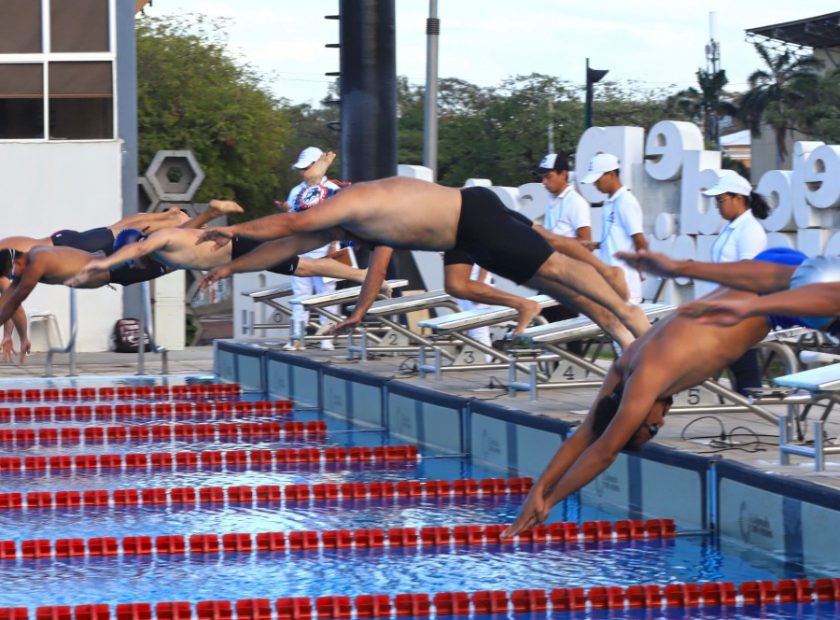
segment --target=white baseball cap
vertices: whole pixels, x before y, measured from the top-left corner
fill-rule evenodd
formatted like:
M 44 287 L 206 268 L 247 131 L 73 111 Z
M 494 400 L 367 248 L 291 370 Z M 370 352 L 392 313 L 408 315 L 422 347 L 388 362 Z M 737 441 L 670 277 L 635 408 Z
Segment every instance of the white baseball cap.
M 324 153 L 320 148 L 312 146 L 304 148 L 299 155 L 298 159 L 291 167 L 294 171 L 295 169 L 299 170 L 307 168 L 320 158 Z
M 604 173 L 615 170 L 620 168 L 619 160 L 616 156 L 609 153 L 599 153 L 592 158 L 587 168 L 587 172 L 580 180 L 581 183 L 590 184 L 598 180 Z
M 718 174 L 718 180 L 716 184 L 702 192 L 705 196 L 715 196 L 726 193 L 741 194 L 739 195 L 749 196 L 753 190 L 749 181 L 734 171 L 732 170 L 721 170 Z

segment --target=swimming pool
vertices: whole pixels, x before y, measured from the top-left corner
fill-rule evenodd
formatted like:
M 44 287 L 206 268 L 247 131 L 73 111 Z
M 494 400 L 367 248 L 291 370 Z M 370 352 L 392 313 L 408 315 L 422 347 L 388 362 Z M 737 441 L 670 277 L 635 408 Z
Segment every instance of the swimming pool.
M 813 603 L 810 587 L 824 574 L 758 550 L 710 536 L 706 530 L 677 523 L 674 537 L 663 520 L 620 519 L 609 509 L 578 495 L 554 508 L 549 526 L 530 539 L 499 543 L 498 530 L 513 519 L 528 487 L 517 471 L 479 463 L 458 451 L 410 444 L 402 433 L 390 433 L 375 424 L 338 418 L 307 406 L 291 411 L 264 395 L 183 394 L 188 399 L 127 395 L 115 400 L 6 402 L 0 405 L 0 618 L 32 617 L 46 620 L 104 618 L 331 618 L 526 613 L 564 617 L 568 608 L 575 617 L 631 613 L 635 617 L 826 617 L 837 612 L 833 602 Z M 773 596 L 763 607 L 721 608 L 711 604 L 733 596 L 728 586 L 695 590 L 678 584 L 740 583 L 762 581 L 781 583 L 782 601 L 770 590 L 746 596 Z M 834 598 L 834 582 L 820 581 L 822 598 Z M 650 608 L 624 609 L 642 603 Z

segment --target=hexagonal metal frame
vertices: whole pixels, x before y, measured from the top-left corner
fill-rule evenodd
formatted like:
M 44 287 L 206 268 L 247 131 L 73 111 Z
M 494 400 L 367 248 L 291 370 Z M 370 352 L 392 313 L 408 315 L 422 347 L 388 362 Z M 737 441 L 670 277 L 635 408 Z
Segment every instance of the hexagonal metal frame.
M 161 201 L 182 202 L 190 201 L 205 178 L 205 174 L 191 151 L 187 150 L 162 150 L 157 152 L 146 170 L 145 176 L 156 191 Z M 168 180 L 167 175 L 172 169 L 179 169 L 183 175 L 182 180 L 174 182 Z

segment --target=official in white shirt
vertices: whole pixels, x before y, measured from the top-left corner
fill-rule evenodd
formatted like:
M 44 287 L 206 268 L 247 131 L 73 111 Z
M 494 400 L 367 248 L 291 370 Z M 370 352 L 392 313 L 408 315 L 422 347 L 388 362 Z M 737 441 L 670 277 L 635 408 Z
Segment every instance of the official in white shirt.
M 613 154 L 599 153 L 589 163 L 586 174 L 581 178 L 581 183 L 594 184 L 597 189 L 608 196 L 604 203 L 602 211 L 602 238 L 594 247 L 600 250 L 600 259 L 609 265 L 621 267 L 624 271 L 629 291 L 629 301 L 637 304 L 642 301 L 641 274 L 613 255 L 618 251 L 636 252 L 648 248 L 648 243 L 643 231 L 643 213 L 638 201 L 621 182 L 619 172 L 620 162 Z
M 591 242 L 591 206 L 577 191 L 570 179 L 570 167 L 568 155 L 561 153 L 550 153 L 544 157 L 536 168 L 532 170 L 532 174 L 540 179 L 549 196 L 544 215 L 543 226 L 546 230 L 559 236 L 571 238 L 584 242 Z M 577 312 L 563 305 L 543 309 L 542 315 L 550 322 L 563 320 L 579 316 Z M 580 340 L 567 343 L 568 350 L 578 354 L 583 353 L 583 345 Z
M 764 198 L 754 192 L 748 180 L 731 170 L 721 170 L 717 183 L 703 192 L 704 195 L 714 198 L 721 216 L 727 223 L 721 230 L 711 249 L 712 262 L 725 263 L 751 259 L 767 248 L 767 234 L 758 220 L 768 217 L 770 209 Z M 758 349 L 751 349 L 730 365 L 729 369 L 734 380 L 734 389 L 742 395 L 749 395 L 749 388 L 760 388 L 762 384 Z
M 723 263 L 750 259 L 767 248 L 767 234 L 758 219 L 766 219 L 769 213 L 769 206 L 761 196 L 754 193 L 749 182 L 732 170 L 724 170 L 720 173 L 718 183 L 702 193 L 707 196 L 714 197 L 721 217 L 728 222 L 721 230 L 712 247 L 711 254 L 712 262 Z
M 546 207 L 543 225 L 545 229 L 555 234 L 566 237 L 576 238 L 582 241 L 591 241 L 591 208 L 588 202 L 578 193 L 569 179 L 570 171 L 568 157 L 564 154 L 551 153 L 545 156 L 536 168 L 531 172 L 540 178 L 550 197 Z

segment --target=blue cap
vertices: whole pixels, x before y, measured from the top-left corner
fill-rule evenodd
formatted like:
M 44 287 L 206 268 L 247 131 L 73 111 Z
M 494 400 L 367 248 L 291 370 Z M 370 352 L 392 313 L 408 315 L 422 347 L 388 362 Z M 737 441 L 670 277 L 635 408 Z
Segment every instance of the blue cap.
M 113 245 L 113 252 L 116 252 L 126 245 L 140 241 L 147 237 L 140 230 L 129 228 L 120 231 L 116 236 Z M 134 261 L 131 260 L 126 263 L 129 267 L 133 265 Z

